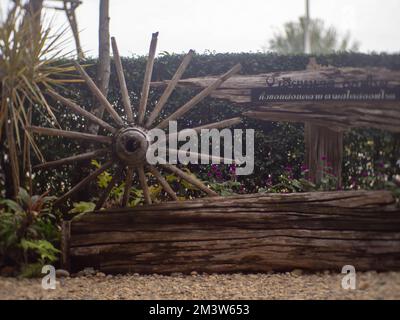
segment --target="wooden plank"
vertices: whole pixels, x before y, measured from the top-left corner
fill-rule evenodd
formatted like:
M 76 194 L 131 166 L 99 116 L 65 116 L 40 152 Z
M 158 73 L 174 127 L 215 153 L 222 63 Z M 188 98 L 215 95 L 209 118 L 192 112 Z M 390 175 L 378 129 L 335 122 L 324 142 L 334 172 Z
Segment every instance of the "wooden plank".
M 178 202 L 163 203 L 126 209 L 117 209 L 88 214 L 71 224 L 71 261 L 74 272 L 90 266 L 105 272 L 116 273 L 132 272 L 145 273 L 199 272 L 249 272 L 288 271 L 298 268 L 312 271 L 319 270 L 340 270 L 346 264 L 353 264 L 357 270 L 400 270 L 400 209 L 395 207 L 391 193 L 386 191 L 352 191 L 348 192 L 322 192 L 287 194 L 257 194 Z

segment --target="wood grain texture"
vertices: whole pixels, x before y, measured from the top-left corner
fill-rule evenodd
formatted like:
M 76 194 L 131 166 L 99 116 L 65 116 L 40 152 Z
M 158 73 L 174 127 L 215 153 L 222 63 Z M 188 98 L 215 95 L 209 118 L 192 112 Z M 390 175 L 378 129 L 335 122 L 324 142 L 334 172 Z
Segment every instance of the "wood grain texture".
M 244 116 L 256 119 L 271 121 L 304 122 L 311 122 L 317 125 L 323 126 L 327 126 L 336 131 L 341 131 L 356 127 L 376 128 L 396 132 L 400 132 L 400 102 L 373 103 L 353 102 L 331 102 L 326 101 L 318 103 L 312 102 L 275 103 L 269 103 L 263 106 L 248 108 L 252 109 L 243 113 Z
M 352 192 L 326 192 L 283 194 L 259 194 L 201 199 L 182 202 L 169 202 L 127 209 L 115 209 L 86 215 L 71 224 L 70 256 L 73 272 L 90 266 L 105 272 L 116 273 L 132 272 L 145 273 L 199 272 L 250 272 L 285 271 L 297 268 L 309 270 L 321 270 L 330 269 L 338 271 L 346 264 L 353 264 L 357 270 L 400 270 L 400 209 L 394 207 L 391 193 L 384 191 L 356 191 Z

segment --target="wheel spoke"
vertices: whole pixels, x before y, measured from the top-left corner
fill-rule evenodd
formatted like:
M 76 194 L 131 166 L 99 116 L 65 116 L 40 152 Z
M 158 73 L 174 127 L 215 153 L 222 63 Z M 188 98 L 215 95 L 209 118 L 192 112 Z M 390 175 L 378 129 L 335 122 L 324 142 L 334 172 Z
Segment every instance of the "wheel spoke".
M 108 198 L 110 193 L 111 193 L 112 189 L 115 185 L 120 179 L 120 170 L 118 170 L 118 172 L 113 176 L 111 181 L 109 183 L 96 204 L 95 210 L 99 210 L 101 209 Z
M 116 69 L 116 71 L 120 86 L 122 98 L 122 100 L 127 118 L 129 123 L 133 123 L 133 118 L 132 107 L 129 96 L 125 78 L 119 53 L 118 47 L 116 41 L 115 37 L 111 37 L 111 41 L 112 45 L 114 61 Z
M 157 42 L 158 32 L 152 34 L 152 37 L 150 46 L 148 59 L 145 72 L 144 80 L 141 93 L 141 97 L 139 105 L 138 116 L 138 123 L 141 124 L 143 123 L 146 110 L 148 97 L 150 86 L 151 78 L 153 70 L 155 54 L 156 50 Z
M 168 164 L 164 164 L 160 165 L 162 166 L 169 171 L 175 174 L 185 180 L 210 196 L 218 196 L 218 194 L 212 190 L 210 189 L 199 180 L 176 167 L 176 166 Z
M 106 149 L 99 149 L 94 151 L 93 151 L 76 155 L 57 160 L 44 163 L 34 166 L 34 169 L 42 169 L 57 166 L 68 164 L 76 161 L 80 161 L 88 159 L 92 159 L 108 152 L 108 150 Z
M 129 166 L 127 169 L 124 192 L 123 196 L 122 203 L 121 202 L 122 207 L 126 207 L 128 205 L 130 190 L 132 186 L 133 176 L 134 171 L 133 167 Z
M 138 168 L 138 171 L 139 181 L 142 188 L 145 201 L 146 204 L 151 204 L 152 202 L 150 195 L 149 189 L 147 184 L 147 180 L 145 175 L 144 168 L 143 166 L 142 166 Z
M 76 113 L 95 123 L 109 131 L 109 132 L 113 133 L 117 130 L 101 119 L 97 117 L 72 101 L 66 98 L 51 90 L 46 91 L 53 99 L 57 100 L 70 109 Z
M 90 141 L 102 143 L 111 144 L 112 140 L 112 137 L 91 134 L 73 131 L 68 131 L 57 129 L 41 127 L 33 126 L 27 126 L 26 128 L 27 130 L 41 135 L 56 136 L 60 136 L 73 139 L 89 140 Z
M 55 201 L 54 205 L 57 206 L 61 203 L 65 201 L 65 200 L 85 186 L 90 182 L 97 178 L 100 174 L 112 166 L 113 162 L 114 161 L 110 160 L 103 165 L 85 178 L 76 185 L 62 196 Z
M 181 155 L 186 156 L 188 155 L 196 157 L 198 159 L 209 162 L 211 160 L 212 163 L 223 163 L 230 164 L 235 163 L 234 159 L 225 157 L 215 156 L 211 154 L 207 154 L 190 151 L 180 150 L 167 148 L 165 149 L 161 148 L 160 150 L 163 151 L 165 150 L 170 156 L 173 155 L 173 156 L 177 155 L 177 156 Z
M 123 121 L 121 118 L 107 99 L 96 85 L 94 82 L 82 67 L 76 62 L 74 62 L 75 67 L 76 69 L 84 80 L 93 94 L 104 107 L 115 121 L 118 125 L 123 126 Z
M 146 128 L 149 128 L 160 113 L 162 109 L 165 105 L 168 99 L 174 90 L 190 62 L 195 51 L 191 50 L 186 55 L 183 60 L 173 77 L 169 82 L 167 87 L 160 98 L 154 109 L 151 113 L 146 123 Z
M 231 69 L 198 94 L 181 107 L 171 115 L 162 121 L 157 127 L 158 128 L 162 129 L 168 126 L 169 121 L 175 120 L 181 117 L 189 111 L 196 105 L 205 98 L 209 95 L 216 89 L 224 82 L 228 79 L 235 74 L 240 71 L 242 65 L 238 64 Z
M 172 199 L 176 201 L 179 200 L 176 194 L 168 183 L 157 169 L 157 168 L 151 165 L 149 167 L 150 172 L 154 175 L 159 182 L 163 188 L 169 195 Z

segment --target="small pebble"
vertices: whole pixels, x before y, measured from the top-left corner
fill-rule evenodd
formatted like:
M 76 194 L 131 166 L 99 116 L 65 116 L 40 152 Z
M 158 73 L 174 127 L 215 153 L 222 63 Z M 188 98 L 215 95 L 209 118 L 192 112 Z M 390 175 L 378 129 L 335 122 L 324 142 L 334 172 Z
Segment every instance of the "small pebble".
M 291 275 L 300 276 L 303 274 L 303 270 L 299 269 L 294 269 L 291 273 L 293 274 Z
M 62 277 L 66 278 L 70 277 L 70 273 L 66 270 L 62 269 L 57 269 L 56 272 L 56 277 Z

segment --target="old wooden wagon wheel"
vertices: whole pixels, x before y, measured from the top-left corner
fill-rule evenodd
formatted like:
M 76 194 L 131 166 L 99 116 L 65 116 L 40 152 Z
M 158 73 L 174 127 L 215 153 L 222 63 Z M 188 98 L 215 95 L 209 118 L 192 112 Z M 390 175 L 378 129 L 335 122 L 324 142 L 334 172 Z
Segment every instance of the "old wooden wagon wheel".
M 98 149 L 66 158 L 40 164 L 35 168 L 40 169 L 71 163 L 82 160 L 93 159 L 99 156 L 106 156 L 109 160 L 100 167 L 77 184 L 56 201 L 56 205 L 61 203 L 95 179 L 103 172 L 116 165 L 120 172 L 125 174 L 125 186 L 121 206 L 127 206 L 129 199 L 134 173 L 137 172 L 139 182 L 143 192 L 144 199 L 147 204 L 152 203 L 145 173 L 149 170 L 169 196 L 174 200 L 178 200 L 176 194 L 156 166 L 149 164 L 146 159 L 146 153 L 150 143 L 148 134 L 148 130 L 154 128 L 165 129 L 170 121 L 177 120 L 185 114 L 217 88 L 225 81 L 241 69 L 239 64 L 218 78 L 210 85 L 157 125 L 153 125 L 187 67 L 194 53 L 191 49 L 183 60 L 173 77 L 169 82 L 150 115 L 145 119 L 146 110 L 156 49 L 158 33 L 152 35 L 149 53 L 137 115 L 135 119 L 126 84 L 122 66 L 115 38 L 112 38 L 112 46 L 115 66 L 120 87 L 123 104 L 127 121 L 123 120 L 82 67 L 76 62 L 75 66 L 81 77 L 99 102 L 103 105 L 114 121 L 116 125 L 111 125 L 87 111 L 72 101 L 53 91 L 48 91 L 49 95 L 71 110 L 105 129 L 109 135 L 97 135 L 85 133 L 33 126 L 27 128 L 34 133 L 52 136 L 61 136 L 73 139 L 86 140 L 105 146 Z M 185 180 L 210 196 L 217 196 L 215 192 L 211 190 L 199 180 L 183 171 L 174 165 L 168 164 L 161 164 L 162 168 Z M 234 118 L 194 128 L 197 132 L 203 129 L 222 128 L 230 126 L 240 122 L 240 118 Z M 104 204 L 112 189 L 121 177 L 117 173 L 108 185 L 96 204 L 96 209 L 100 209 Z M 196 155 L 202 157 L 201 153 Z

